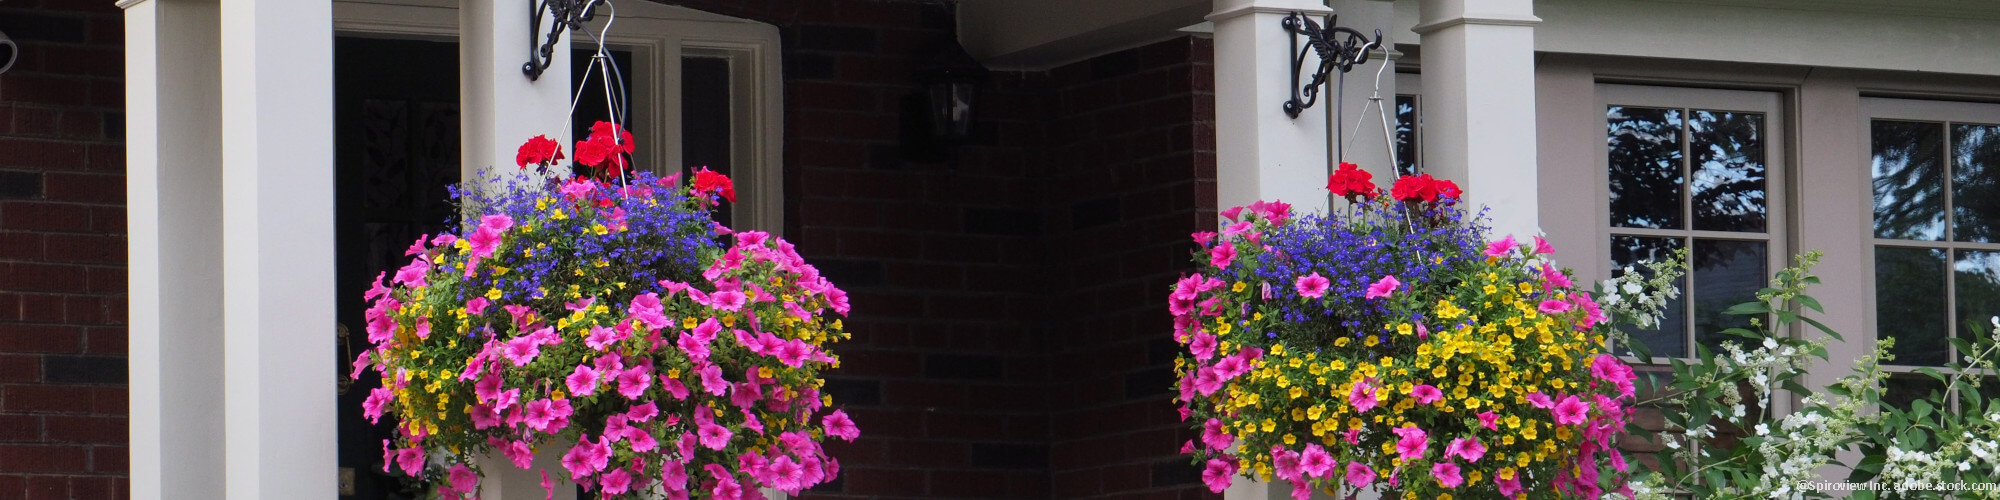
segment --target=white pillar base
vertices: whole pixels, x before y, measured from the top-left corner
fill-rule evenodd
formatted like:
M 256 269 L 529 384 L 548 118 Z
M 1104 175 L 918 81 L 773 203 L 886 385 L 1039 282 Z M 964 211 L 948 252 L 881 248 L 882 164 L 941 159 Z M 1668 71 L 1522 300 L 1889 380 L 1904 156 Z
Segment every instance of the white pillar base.
M 1326 211 L 1330 197 L 1324 188 L 1329 172 L 1327 111 L 1332 95 L 1323 94 L 1319 103 L 1292 119 L 1283 110 L 1284 103 L 1291 98 L 1292 36 L 1281 27 L 1281 20 L 1294 11 L 1317 19 L 1330 11 L 1318 0 L 1214 0 L 1214 12 L 1207 18 L 1215 23 L 1214 43 L 1218 207 L 1224 209 L 1260 200 L 1289 202 L 1297 213 Z

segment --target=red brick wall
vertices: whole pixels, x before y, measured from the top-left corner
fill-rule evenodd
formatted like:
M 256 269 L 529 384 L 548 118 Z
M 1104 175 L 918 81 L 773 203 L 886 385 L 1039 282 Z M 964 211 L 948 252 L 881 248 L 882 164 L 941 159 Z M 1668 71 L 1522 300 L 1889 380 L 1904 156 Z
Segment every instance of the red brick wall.
M 0 4 L 0 28 L 20 46 L 21 60 L 0 78 L 0 498 L 118 498 L 127 493 L 126 269 L 122 59 L 122 14 L 108 1 L 11 0 Z
M 1185 37 L 1103 56 L 1052 71 L 1057 102 L 1050 123 L 1048 196 L 1045 205 L 1051 224 L 1048 252 L 1051 395 L 1051 472 L 1055 498 L 1195 498 L 1205 494 L 1196 471 L 1177 450 L 1188 435 L 1171 404 L 1172 364 L 1177 345 L 1168 337 L 1172 321 L 1164 312 L 1166 292 L 1180 273 L 1191 272 L 1189 233 L 1216 226 L 1212 45 L 1208 39 Z
M 1214 226 L 1211 57 L 1206 40 L 1184 37 L 1043 72 L 995 72 L 987 89 L 978 134 L 951 161 L 910 160 L 901 147 L 902 118 L 922 51 L 950 39 L 955 16 L 950 3 L 933 0 L 690 0 L 669 3 L 772 23 L 783 32 L 786 99 L 786 233 L 812 261 L 853 294 L 855 339 L 840 348 L 845 361 L 828 388 L 862 423 L 863 439 L 829 446 L 843 462 L 842 480 L 805 495 L 812 498 L 1045 498 L 1197 496 L 1196 475 L 1173 452 L 1184 437 L 1167 397 L 1172 354 L 1162 300 L 1170 280 L 1188 268 L 1186 234 Z M 0 79 L 0 283 L 0 498 L 114 498 L 127 490 L 122 107 L 120 17 L 108 0 L 10 0 L 0 4 L 0 27 L 24 46 L 25 59 Z

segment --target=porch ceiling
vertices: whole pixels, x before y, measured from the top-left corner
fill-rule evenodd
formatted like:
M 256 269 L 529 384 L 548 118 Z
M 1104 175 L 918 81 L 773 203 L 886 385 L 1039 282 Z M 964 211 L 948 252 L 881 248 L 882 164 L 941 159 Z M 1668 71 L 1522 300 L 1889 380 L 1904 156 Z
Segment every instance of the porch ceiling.
M 968 52 L 990 67 L 997 69 L 1046 69 L 1111 51 L 1132 47 L 1184 34 L 1177 29 L 1203 22 L 1213 6 L 1210 0 L 962 0 L 958 6 L 959 39 Z

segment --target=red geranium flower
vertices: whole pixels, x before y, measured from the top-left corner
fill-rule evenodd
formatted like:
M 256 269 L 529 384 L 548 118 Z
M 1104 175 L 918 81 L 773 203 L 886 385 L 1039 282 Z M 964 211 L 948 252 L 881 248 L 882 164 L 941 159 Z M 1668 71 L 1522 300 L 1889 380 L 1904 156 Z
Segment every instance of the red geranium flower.
M 1407 202 L 1437 202 L 1441 195 L 1455 200 L 1463 193 L 1453 181 L 1435 179 L 1427 173 L 1419 176 L 1404 176 L 1398 179 L 1391 188 L 1391 194 L 1394 199 Z
M 725 175 L 713 172 L 705 168 L 696 172 L 693 182 L 693 190 L 696 195 L 705 197 L 711 193 L 717 193 L 730 202 L 735 203 L 736 199 L 733 187 L 733 181 Z
M 1336 196 L 1349 197 L 1359 196 L 1372 199 L 1377 193 L 1377 188 L 1372 182 L 1372 174 L 1366 171 L 1358 169 L 1358 166 L 1352 163 L 1342 162 L 1336 172 L 1329 177 L 1327 188 Z
M 575 151 L 578 163 L 589 166 L 604 168 L 606 178 L 618 177 L 623 175 L 627 160 L 621 155 L 635 152 L 632 134 L 621 127 L 608 122 L 598 121 L 592 126 L 592 133 L 588 139 L 577 144 Z
M 545 163 L 564 159 L 559 143 L 548 138 L 544 135 L 538 135 L 524 143 L 517 152 L 517 165 L 522 168 L 531 163 Z

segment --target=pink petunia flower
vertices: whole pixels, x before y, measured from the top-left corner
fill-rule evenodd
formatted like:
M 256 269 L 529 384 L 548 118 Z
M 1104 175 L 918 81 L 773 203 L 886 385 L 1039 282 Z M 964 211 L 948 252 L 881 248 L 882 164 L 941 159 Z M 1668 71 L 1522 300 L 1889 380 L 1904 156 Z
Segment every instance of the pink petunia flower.
M 1300 456 L 1299 467 L 1307 476 L 1315 479 L 1325 477 L 1336 468 L 1336 461 L 1318 444 L 1308 444 Z
M 448 480 L 450 488 L 456 492 L 469 494 L 477 491 L 480 477 L 463 464 L 455 464 L 448 470 Z
M 478 315 L 483 314 L 484 310 L 488 307 L 489 301 L 483 297 L 476 297 L 467 301 L 465 305 L 468 315 Z
M 1481 426 L 1489 430 L 1497 430 L 1497 423 L 1499 416 L 1491 411 L 1485 411 L 1476 415 L 1481 424 Z
M 1569 395 L 1562 399 L 1552 410 L 1557 423 L 1563 425 L 1576 425 L 1584 423 L 1587 419 L 1587 415 L 1590 405 L 1582 401 L 1574 395 Z
M 701 339 L 700 337 L 683 332 L 679 336 L 676 346 L 686 353 L 691 360 L 698 363 L 705 362 L 710 354 L 708 346 L 708 341 Z
M 1401 284 L 1394 275 L 1387 275 L 1369 286 L 1364 297 L 1366 299 L 1371 299 L 1390 296 Z
M 612 329 L 599 325 L 593 325 L 590 329 L 588 334 L 585 338 L 585 344 L 593 350 L 604 351 L 608 346 L 614 342 L 615 333 Z
M 1350 405 L 1354 408 L 1356 413 L 1364 413 L 1377 406 L 1378 402 L 1374 389 L 1370 386 L 1368 381 L 1364 381 L 1355 383 L 1349 394 L 1348 399 Z
M 1411 388 L 1410 395 L 1420 404 L 1430 404 L 1439 400 L 1443 397 L 1443 393 L 1436 387 L 1426 384 L 1420 384 Z
M 1227 268 L 1238 254 L 1233 245 L 1227 243 L 1216 246 L 1210 250 L 1210 262 L 1211 266 L 1219 268 Z
M 1534 253 L 1539 254 L 1553 254 L 1554 251 L 1551 245 L 1541 236 L 1535 236 L 1534 238 L 1535 246 Z
M 627 470 L 620 468 L 604 474 L 598 482 L 601 488 L 601 493 L 609 495 L 615 495 L 624 493 L 630 488 L 632 480 Z
M 1189 344 L 1191 354 L 1199 361 L 1205 362 L 1213 358 L 1218 344 L 1217 338 L 1213 335 L 1204 332 L 1200 332 L 1193 335 L 1192 341 Z
M 1330 285 L 1330 280 L 1322 276 L 1318 272 L 1314 272 L 1306 276 L 1299 277 L 1295 283 L 1295 287 L 1298 293 L 1302 296 L 1310 298 L 1318 298 L 1323 297 Z
M 1570 297 L 1572 302 L 1585 311 L 1585 316 L 1583 328 L 1590 328 L 1597 324 L 1608 320 L 1608 316 L 1603 313 L 1599 305 L 1593 300 L 1589 296 L 1587 292 L 1580 292 Z
M 597 370 L 585 365 L 578 365 L 566 379 L 566 384 L 571 393 L 577 396 L 587 396 L 595 393 L 599 384 L 600 374 Z
M 732 432 L 722 426 L 711 423 L 697 425 L 697 436 L 702 446 L 711 450 L 719 450 L 726 446 L 733 436 Z
M 827 435 L 838 437 L 850 442 L 859 437 L 860 433 L 858 427 L 848 415 L 842 410 L 836 410 L 822 418 L 821 422 L 826 431 Z
M 1515 477 L 1503 478 L 1496 476 L 1494 480 L 1498 491 L 1501 495 L 1510 498 L 1523 491 L 1518 474 Z
M 1222 458 L 1212 458 L 1206 462 L 1206 466 L 1202 474 L 1203 482 L 1215 493 L 1221 493 L 1228 488 L 1237 469 L 1236 463 L 1232 460 L 1226 460 Z
M 680 380 L 661 374 L 660 379 L 661 387 L 677 400 L 685 400 L 690 394 L 689 389 Z
M 1193 386 L 1195 390 L 1205 396 L 1211 395 L 1217 391 L 1226 383 L 1213 367 L 1202 367 L 1196 371 L 1193 381 Z
M 1544 409 L 1552 409 L 1555 403 L 1545 394 L 1537 392 L 1528 395 L 1527 399 L 1532 406 Z
M 527 443 L 522 441 L 506 441 L 499 446 L 503 455 L 519 468 L 525 470 L 532 467 L 534 457 L 531 449 Z
M 1445 462 L 1434 464 L 1431 470 L 1432 475 L 1436 478 L 1440 485 L 1449 488 L 1456 488 L 1464 483 L 1461 474 L 1461 470 L 1456 464 Z
M 1233 222 L 1238 220 L 1241 212 L 1247 207 L 1237 206 L 1220 212 L 1219 215 Z
M 1500 240 L 1489 243 L 1485 251 L 1485 255 L 1492 258 L 1498 258 L 1506 255 L 1514 250 L 1518 245 L 1511 234 Z
M 1246 233 L 1255 226 L 1250 221 L 1242 221 L 1228 225 L 1221 230 L 1221 235 L 1225 237 L 1234 237 Z
M 628 399 L 638 399 L 651 386 L 652 378 L 650 372 L 642 367 L 624 370 L 617 378 L 618 393 Z
M 1302 472 L 1299 467 L 1300 456 L 1298 452 L 1284 449 L 1280 446 L 1274 446 L 1271 452 L 1274 473 L 1277 478 L 1289 481 L 1298 481 Z
M 1540 268 L 1540 274 L 1549 287 L 1558 288 L 1567 288 L 1572 286 L 1573 282 L 1561 271 L 1547 263 L 1543 263 Z
M 504 345 L 501 351 L 502 355 L 511 361 L 518 367 L 524 366 L 532 361 L 539 355 L 540 343 L 533 336 L 521 336 L 508 341 Z
M 1213 450 L 1224 450 L 1234 442 L 1234 437 L 1227 433 L 1222 421 L 1212 418 L 1204 422 L 1202 440 L 1204 445 Z
M 1545 314 L 1559 314 L 1564 313 L 1570 310 L 1572 305 L 1569 301 L 1550 299 L 1541 302 L 1538 306 L 1538 310 Z
M 1359 488 L 1364 488 L 1372 484 L 1378 475 L 1368 466 L 1358 461 L 1348 463 L 1344 480 L 1351 486 Z
M 700 378 L 704 389 L 711 394 L 718 396 L 722 395 L 728 390 L 729 386 L 728 382 L 722 377 L 719 367 L 711 364 L 706 364 L 695 370 Z
M 419 447 L 411 447 L 409 448 L 403 448 L 396 451 L 396 463 L 407 475 L 416 476 L 422 472 L 425 464 L 425 453 L 423 448 Z
M 670 324 L 663 314 L 664 308 L 657 294 L 649 292 L 634 298 L 628 307 L 628 311 L 632 317 L 644 323 L 650 328 L 659 329 Z
M 371 424 L 377 422 L 383 414 L 388 403 L 393 400 L 393 393 L 391 389 L 387 387 L 378 387 L 371 391 L 370 395 L 363 401 L 364 417 L 370 419 Z
M 711 295 L 711 305 L 717 309 L 729 311 L 740 311 L 746 303 L 747 299 L 746 295 L 742 292 L 737 290 L 721 290 Z
M 1455 438 L 1447 447 L 1446 456 L 1457 456 L 1475 464 L 1486 453 L 1487 449 L 1477 438 Z
M 1214 232 L 1203 231 L 1199 232 L 1191 233 L 1191 237 L 1198 245 L 1207 246 L 1211 243 L 1218 234 Z
M 1405 461 L 1421 458 L 1427 451 L 1429 440 L 1426 432 L 1416 427 L 1400 427 L 1391 431 L 1400 437 L 1395 446 L 1398 453 Z

